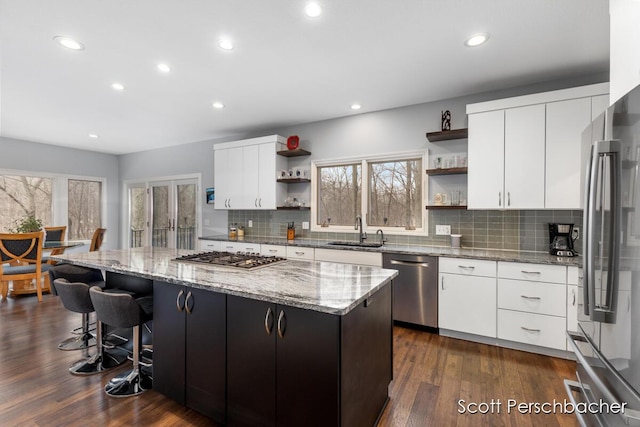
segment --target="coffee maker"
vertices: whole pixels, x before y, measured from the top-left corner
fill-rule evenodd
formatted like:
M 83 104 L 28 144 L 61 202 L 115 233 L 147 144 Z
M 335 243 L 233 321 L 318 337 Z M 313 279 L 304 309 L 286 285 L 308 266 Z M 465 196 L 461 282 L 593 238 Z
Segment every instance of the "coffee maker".
M 573 245 L 574 240 L 573 237 L 573 228 L 574 224 L 549 223 L 549 238 L 550 242 L 549 247 L 549 253 L 552 255 L 568 257 L 572 257 L 576 255 Z

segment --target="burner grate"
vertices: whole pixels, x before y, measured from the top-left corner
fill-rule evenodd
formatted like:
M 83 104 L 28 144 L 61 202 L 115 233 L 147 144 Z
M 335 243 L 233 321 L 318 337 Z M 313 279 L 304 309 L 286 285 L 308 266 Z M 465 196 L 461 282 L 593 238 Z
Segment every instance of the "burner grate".
M 252 269 L 274 264 L 287 259 L 280 257 L 262 256 L 256 253 L 250 253 L 240 252 L 234 253 L 226 252 L 212 251 L 208 252 L 182 256 L 177 258 L 174 261 L 183 262 L 187 262 L 220 266 L 227 266 L 248 269 Z

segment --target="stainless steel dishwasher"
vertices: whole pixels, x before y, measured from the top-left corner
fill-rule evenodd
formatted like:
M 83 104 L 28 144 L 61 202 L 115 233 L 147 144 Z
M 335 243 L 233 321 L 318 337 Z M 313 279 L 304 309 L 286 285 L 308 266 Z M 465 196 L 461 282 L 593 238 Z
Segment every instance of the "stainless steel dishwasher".
M 399 274 L 393 281 L 393 319 L 397 321 L 433 328 L 438 328 L 438 258 L 433 256 L 383 253 L 383 267 L 398 270 Z

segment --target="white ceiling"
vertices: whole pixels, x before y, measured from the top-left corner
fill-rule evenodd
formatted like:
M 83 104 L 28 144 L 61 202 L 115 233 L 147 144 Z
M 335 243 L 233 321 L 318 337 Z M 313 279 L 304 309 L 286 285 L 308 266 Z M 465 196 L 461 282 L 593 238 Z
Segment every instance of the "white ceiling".
M 499 89 L 608 71 L 609 45 L 608 0 L 320 0 L 324 13 L 314 20 L 303 16 L 303 0 L 0 0 L 0 135 L 7 137 L 117 154 L 133 152 L 391 108 Z M 63 48 L 52 40 L 57 34 L 73 37 L 85 44 L 86 50 L 78 52 Z M 463 41 L 476 32 L 490 32 L 489 42 L 477 48 L 465 48 Z M 235 41 L 234 51 L 225 52 L 216 45 L 223 35 Z M 159 61 L 169 63 L 173 72 L 163 75 L 154 68 Z M 118 80 L 126 89 L 118 93 L 109 86 Z M 357 113 L 348 108 L 355 101 L 364 107 Z M 227 105 L 220 111 L 211 107 L 215 100 Z M 101 136 L 90 140 L 90 132 Z

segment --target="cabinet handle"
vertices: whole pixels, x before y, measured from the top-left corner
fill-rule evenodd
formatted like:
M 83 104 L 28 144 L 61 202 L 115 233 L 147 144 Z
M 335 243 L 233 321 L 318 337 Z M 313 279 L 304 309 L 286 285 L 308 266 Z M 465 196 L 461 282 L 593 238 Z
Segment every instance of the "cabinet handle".
M 521 329 L 528 332 L 539 333 L 542 331 L 539 329 L 528 328 L 523 326 L 521 326 Z
M 441 289 L 444 290 L 445 290 L 444 283 L 444 276 L 442 276 L 441 279 Z
M 301 251 L 295 251 L 295 253 L 296 255 L 301 256 L 305 254 L 305 252 Z
M 525 295 L 521 295 L 521 299 L 522 298 L 530 300 L 541 300 L 541 297 L 534 297 Z
M 229 197 L 228 207 L 231 208 L 232 207 L 231 203 L 231 199 Z
M 254 207 L 258 207 L 258 200 L 257 197 L 254 201 Z
M 510 204 L 510 192 L 508 192 L 507 195 L 508 196 L 507 199 L 507 206 L 510 206 L 511 202 Z
M 184 290 L 180 290 L 177 296 L 176 303 L 177 310 L 180 312 L 182 312 L 184 307 L 180 302 L 181 297 L 184 295 Z
M 233 246 L 226 246 L 225 249 L 231 250 L 232 248 L 233 250 Z
M 275 249 L 269 249 L 268 252 L 272 253 L 276 253 L 279 252 Z
M 189 291 L 186 296 L 184 306 L 187 313 L 190 314 L 192 313 L 192 308 L 189 307 L 189 302 L 192 296 L 192 295 L 191 291 Z
M 521 270 L 522 273 L 527 274 L 535 274 L 539 275 L 542 273 L 538 271 L 531 271 Z
M 576 306 L 576 292 L 574 288 L 572 291 L 573 302 L 572 303 L 573 306 Z
M 259 197 L 258 202 L 259 207 L 262 207 L 261 202 L 261 197 L 260 199 Z
M 502 202 L 501 193 L 500 191 L 498 194 L 499 198 L 498 196 L 498 206 L 502 206 Z
M 460 269 L 471 270 L 475 269 L 475 266 L 470 266 L 458 265 L 458 266 Z
M 254 252 L 254 248 L 250 247 L 246 247 L 245 250 L 246 248 L 245 252 Z
M 272 331 L 273 327 L 273 313 L 271 307 L 269 307 L 266 312 L 264 323 L 265 328 L 267 335 L 270 335 Z
M 228 199 L 225 199 L 224 201 L 225 207 L 229 208 L 228 207 Z
M 278 335 L 280 338 L 284 338 L 284 334 L 286 329 L 286 319 L 285 314 L 283 310 L 281 310 L 279 314 L 278 319 L 277 325 Z

